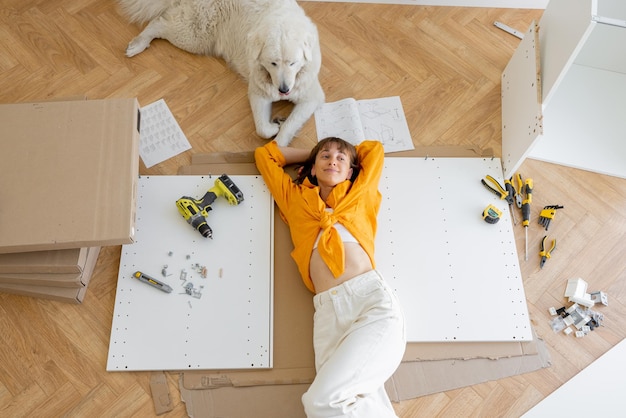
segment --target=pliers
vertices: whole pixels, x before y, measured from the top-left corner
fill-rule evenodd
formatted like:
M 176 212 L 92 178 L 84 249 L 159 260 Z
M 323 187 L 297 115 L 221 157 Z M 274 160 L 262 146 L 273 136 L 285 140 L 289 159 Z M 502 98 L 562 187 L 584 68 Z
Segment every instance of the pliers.
M 556 247 L 556 239 L 553 239 L 550 248 L 546 249 L 545 243 L 547 238 L 547 234 L 546 236 L 544 236 L 541 242 L 541 250 L 539 254 L 541 258 L 540 264 L 540 268 L 543 268 L 544 265 L 547 260 L 547 259 L 551 258 L 551 253 Z
M 494 187 L 490 186 L 485 180 L 486 179 L 481 179 L 481 183 L 488 189 L 493 193 L 497 195 L 501 200 L 506 200 L 509 205 L 512 205 L 514 202 L 514 195 L 512 194 L 499 183 L 496 179 L 489 175 L 488 174 L 485 178 L 491 182 Z
M 514 225 L 517 225 L 517 219 L 516 221 L 515 211 L 513 207 L 513 202 L 515 198 L 516 192 L 515 188 L 513 184 L 513 177 L 511 177 L 511 178 L 507 180 L 505 178 L 505 187 L 508 193 L 508 196 L 507 201 L 509 204 L 510 211 L 512 215 L 513 219 Z

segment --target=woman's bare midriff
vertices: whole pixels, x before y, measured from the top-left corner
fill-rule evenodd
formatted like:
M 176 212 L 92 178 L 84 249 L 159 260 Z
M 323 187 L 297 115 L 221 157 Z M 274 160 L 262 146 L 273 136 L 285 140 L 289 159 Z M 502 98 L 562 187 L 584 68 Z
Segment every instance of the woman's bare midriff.
M 320 293 L 325 291 L 355 277 L 369 271 L 373 268 L 369 257 L 359 243 L 344 243 L 345 255 L 345 269 L 343 274 L 339 278 L 334 278 L 330 270 L 321 257 L 317 249 L 313 250 L 310 263 L 310 275 L 314 285 L 316 293 Z

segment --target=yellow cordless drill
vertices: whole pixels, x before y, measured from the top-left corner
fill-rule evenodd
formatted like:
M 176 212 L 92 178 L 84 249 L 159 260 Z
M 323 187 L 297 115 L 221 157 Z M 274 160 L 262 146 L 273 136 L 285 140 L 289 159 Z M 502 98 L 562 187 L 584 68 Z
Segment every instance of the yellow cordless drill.
M 201 236 L 212 238 L 212 231 L 207 223 L 208 211 L 212 210 L 211 204 L 220 196 L 225 197 L 230 205 L 238 205 L 244 200 L 243 193 L 225 173 L 215 180 L 214 186 L 206 192 L 206 193 L 199 201 L 185 195 L 176 201 L 177 208 L 180 213 L 190 225 L 200 232 Z

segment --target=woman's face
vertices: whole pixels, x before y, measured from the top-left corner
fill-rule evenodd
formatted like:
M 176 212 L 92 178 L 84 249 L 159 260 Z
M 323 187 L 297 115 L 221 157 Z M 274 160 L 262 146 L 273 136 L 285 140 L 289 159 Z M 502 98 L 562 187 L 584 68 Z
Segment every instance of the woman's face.
M 315 161 L 310 173 L 317 178 L 318 185 L 329 187 L 333 187 L 342 182 L 351 178 L 353 170 L 351 166 L 350 156 L 339 149 L 336 143 L 330 142 L 318 152 Z

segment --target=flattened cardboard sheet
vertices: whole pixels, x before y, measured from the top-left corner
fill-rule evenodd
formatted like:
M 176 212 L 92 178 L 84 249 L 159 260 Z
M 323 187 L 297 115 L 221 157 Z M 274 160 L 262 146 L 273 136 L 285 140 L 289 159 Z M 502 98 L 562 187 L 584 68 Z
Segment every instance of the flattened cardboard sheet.
M 88 253 L 88 247 L 59 250 L 41 251 L 6 254 L 0 254 L 0 274 L 9 273 L 52 273 L 56 274 L 63 273 L 81 273 Z
M 10 293 L 14 294 L 41 298 L 76 304 L 82 303 L 86 294 L 89 282 L 92 276 L 97 260 L 100 251 L 100 247 L 91 247 L 88 256 L 80 281 L 85 284 L 80 287 L 62 287 L 53 285 L 49 286 L 11 284 L 0 284 L 0 292 Z
M 496 360 L 482 359 L 460 360 L 444 360 L 413 362 L 403 362 L 385 386 L 390 399 L 395 402 L 446 391 L 535 371 L 550 366 L 550 358 L 544 342 L 539 340 L 540 353 L 533 355 L 510 357 Z M 301 398 L 310 385 L 305 383 L 282 384 L 278 383 L 253 386 L 215 386 L 212 390 L 190 387 L 186 374 L 181 377 L 179 385 L 182 399 L 185 403 L 189 416 L 211 418 L 227 417 L 232 418 L 282 418 L 305 417 L 301 401 Z M 239 402 L 243 398 L 247 402 Z
M 537 354 L 497 358 L 499 359 L 475 358 L 466 360 L 452 359 L 447 359 L 428 361 L 402 362 L 396 371 L 386 383 L 385 387 L 391 400 L 397 402 L 486 382 L 535 371 L 551 366 L 551 359 L 545 342 L 540 339 L 536 339 Z
M 52 286 L 74 288 L 79 288 L 84 286 L 82 273 L 53 273 L 49 274 L 35 273 L 0 273 L 0 284 L 12 284 L 36 286 Z
M 161 415 L 172 410 L 173 408 L 173 403 L 170 394 L 166 376 L 163 372 L 153 372 L 150 376 L 150 387 L 154 405 L 155 407 L 156 415 Z
M 138 176 L 139 107 L 136 99 L 108 99 L 14 104 L 0 104 L 0 153 L 4 161 L 0 165 L 0 176 L 3 180 L 0 216 L 0 253 L 9 253 L 123 244 L 132 242 L 134 233 L 135 187 Z
M 189 390 L 183 386 L 181 377 L 180 392 L 181 390 L 181 398 L 186 405 L 187 412 L 190 417 L 217 418 L 300 418 L 306 418 L 301 401 L 301 396 L 308 388 L 309 384 L 277 385 L 268 385 L 238 388 L 230 387 L 208 390 Z
M 295 264 L 289 255 L 293 248 L 288 229 L 275 210 L 275 262 L 274 304 L 275 308 L 274 322 L 274 367 L 270 370 L 249 372 L 240 370 L 190 371 L 185 372 L 183 378 L 185 388 L 201 389 L 232 386 L 242 386 L 301 382 L 306 383 L 312 381 L 314 374 L 314 359 L 312 337 L 312 320 L 313 314 L 312 295 L 303 285 Z M 493 359 L 537 354 L 536 343 L 530 342 L 496 342 L 482 343 L 460 342 L 438 343 L 408 343 L 403 361 L 486 358 Z M 252 153 L 197 154 L 191 157 L 194 164 L 179 168 L 179 174 L 200 175 L 212 173 L 245 174 L 258 174 Z M 479 150 L 458 148 L 456 152 L 452 149 L 444 150 L 447 156 L 480 156 L 484 153 Z M 436 155 L 437 149 L 418 149 L 408 153 L 394 153 L 388 157 L 396 155 L 422 157 L 429 155 Z
M 36 252 L 30 253 L 1 254 L 0 257 L 24 256 L 22 265 L 12 264 L 8 267 L 11 269 L 19 269 L 25 272 L 16 273 L 0 271 L 0 284 L 13 284 L 35 286 L 47 286 L 77 288 L 81 288 L 87 285 L 84 274 L 87 263 L 90 261 L 90 251 L 98 251 L 100 247 L 85 247 L 80 249 Z M 33 272 L 28 271 L 27 260 L 33 260 Z M 72 272 L 61 272 L 65 270 L 69 271 L 76 270 Z M 63 253 L 56 257 L 57 253 Z M 66 263 L 65 265 L 54 263 Z M 46 270 L 52 270 L 52 272 L 46 272 Z M 52 263 L 46 265 L 45 262 Z

